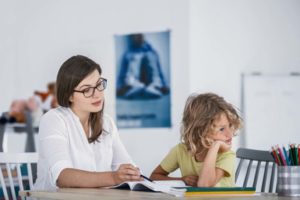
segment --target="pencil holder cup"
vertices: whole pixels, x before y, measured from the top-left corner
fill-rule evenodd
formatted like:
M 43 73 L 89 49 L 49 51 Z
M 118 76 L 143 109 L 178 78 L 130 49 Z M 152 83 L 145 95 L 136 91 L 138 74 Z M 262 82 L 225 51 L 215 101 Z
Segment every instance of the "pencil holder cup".
M 277 188 L 278 195 L 281 196 L 300 196 L 300 166 L 278 166 Z

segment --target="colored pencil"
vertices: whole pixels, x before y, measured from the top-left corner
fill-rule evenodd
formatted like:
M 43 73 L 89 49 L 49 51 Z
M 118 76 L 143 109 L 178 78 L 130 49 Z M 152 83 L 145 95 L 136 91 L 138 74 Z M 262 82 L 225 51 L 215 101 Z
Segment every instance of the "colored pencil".
M 291 162 L 291 165 L 295 165 L 294 157 L 293 153 L 294 154 L 292 150 L 292 144 L 288 145 L 290 146 L 289 150 Z
M 283 145 L 283 152 L 286 159 L 287 164 L 289 167 L 290 164 L 290 160 L 286 149 Z
M 281 158 L 283 166 L 286 166 L 287 164 L 282 152 L 279 146 L 280 145 L 276 145 L 277 150 L 279 154 L 280 159 Z
M 270 153 L 271 155 L 274 159 L 275 163 L 279 166 L 300 166 L 300 144 L 297 144 L 293 143 L 288 145 L 288 149 L 287 147 L 286 149 L 284 145 L 282 145 L 282 149 L 277 143 L 277 145 L 271 146 L 271 150 Z
M 300 144 L 298 144 L 298 163 L 300 166 Z
M 281 165 L 279 158 L 274 147 L 272 145 L 271 149 L 272 147 L 272 151 L 271 151 L 275 159 L 275 162 L 279 165 Z
M 294 150 L 295 154 L 293 155 L 295 155 L 296 165 L 300 164 L 298 162 L 298 149 L 296 145 L 294 145 Z

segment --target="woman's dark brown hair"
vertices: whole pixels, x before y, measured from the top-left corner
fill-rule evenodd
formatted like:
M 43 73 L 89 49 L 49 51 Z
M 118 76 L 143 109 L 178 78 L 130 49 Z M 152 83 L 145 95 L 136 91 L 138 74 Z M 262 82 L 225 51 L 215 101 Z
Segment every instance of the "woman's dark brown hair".
M 95 62 L 87 57 L 80 55 L 76 55 L 78 56 L 73 56 L 64 62 L 59 70 L 56 81 L 56 91 L 58 104 L 63 107 L 70 107 L 71 105 L 70 98 L 73 93 L 75 88 L 83 79 L 96 70 L 98 71 L 101 76 L 102 71 L 100 65 Z M 103 109 L 96 113 L 91 113 L 89 119 L 89 124 L 91 125 L 92 133 L 91 137 L 88 139 L 90 143 L 95 142 L 101 134 L 103 130 Z

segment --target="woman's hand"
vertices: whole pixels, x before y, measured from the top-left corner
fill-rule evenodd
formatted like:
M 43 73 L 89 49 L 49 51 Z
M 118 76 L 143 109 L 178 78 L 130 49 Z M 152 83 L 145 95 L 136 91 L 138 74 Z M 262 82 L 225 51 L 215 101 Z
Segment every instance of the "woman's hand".
M 198 176 L 193 175 L 190 175 L 182 177 L 182 182 L 183 180 L 185 184 L 189 186 L 197 186 Z
M 117 184 L 128 181 L 141 181 L 143 180 L 140 175 L 141 175 L 140 172 L 139 168 L 136 167 L 131 164 L 121 164 L 117 171 L 113 172 L 113 177 L 115 184 Z

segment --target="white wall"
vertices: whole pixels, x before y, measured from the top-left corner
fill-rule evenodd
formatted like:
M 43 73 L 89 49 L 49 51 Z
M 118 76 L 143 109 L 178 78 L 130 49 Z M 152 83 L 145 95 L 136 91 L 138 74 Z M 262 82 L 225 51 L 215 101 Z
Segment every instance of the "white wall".
M 264 73 L 288 73 L 292 71 L 300 71 L 300 1 L 296 0 L 190 0 L 190 36 L 190 92 L 204 92 L 209 91 L 217 93 L 223 96 L 235 105 L 240 108 L 241 98 L 241 73 L 246 73 L 256 71 Z M 236 138 L 237 146 L 240 138 Z
M 59 1 L 47 0 L 42 1 L 36 0 L 19 1 L 15 0 L 10 1 L 0 0 L 0 59 L 1 79 L 0 90 L 2 94 L 0 98 L 0 112 L 7 111 L 12 100 L 18 98 L 28 98 L 36 90 L 46 90 L 46 84 L 56 79 L 57 71 L 64 60 L 75 54 L 84 54 L 99 62 L 104 72 L 103 76 L 108 78 L 109 82 L 108 90 L 106 90 L 106 111 L 115 117 L 115 53 L 113 35 L 118 34 L 136 32 L 158 31 L 171 29 L 171 63 L 172 111 L 172 129 L 142 129 L 120 130 L 120 134 L 123 141 L 134 160 L 147 175 L 151 172 L 173 145 L 179 141 L 179 127 L 182 110 L 189 90 L 188 57 L 188 2 L 179 0 L 129 0 L 125 1 L 119 0 L 63 0 Z

